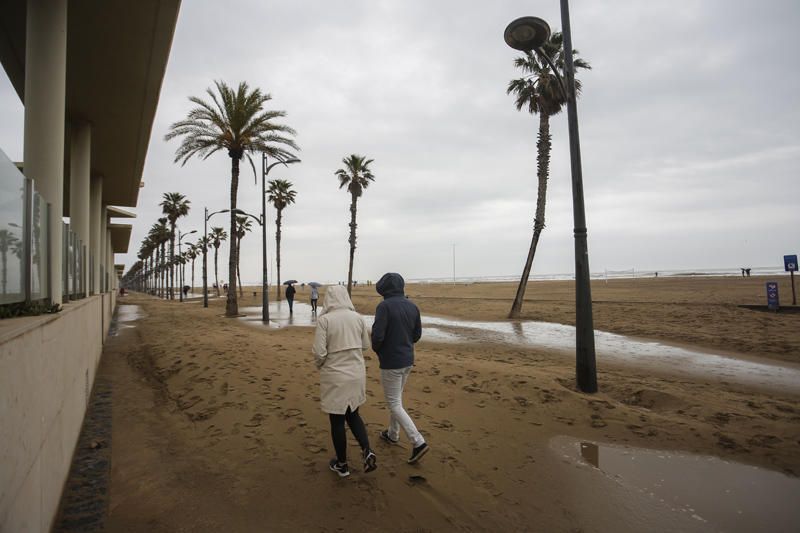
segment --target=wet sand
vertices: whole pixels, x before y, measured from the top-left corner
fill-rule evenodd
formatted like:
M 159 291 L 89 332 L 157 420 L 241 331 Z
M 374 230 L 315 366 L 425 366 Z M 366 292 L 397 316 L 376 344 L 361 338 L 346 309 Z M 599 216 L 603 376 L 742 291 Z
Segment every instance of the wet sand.
M 106 345 L 104 367 L 114 387 L 111 482 L 107 528 L 111 531 L 227 530 L 232 531 L 450 531 L 582 530 L 586 531 L 705 530 L 722 528 L 719 516 L 738 513 L 721 497 L 718 512 L 692 511 L 692 501 L 676 502 L 582 460 L 580 444 L 660 450 L 717 457 L 770 471 L 794 488 L 800 471 L 800 397 L 796 393 L 652 372 L 621 362 L 598 361 L 600 393 L 586 396 L 575 389 L 573 360 L 551 350 L 519 345 L 494 336 L 465 342 L 419 342 L 417 364 L 408 385 L 406 405 L 433 449 L 418 466 L 407 465 L 408 445 L 389 447 L 376 438 L 387 421 L 375 355 L 368 356 L 368 403 L 361 409 L 378 457 L 379 470 L 367 475 L 360 472 L 355 442 L 350 438 L 351 478 L 341 480 L 326 469 L 332 451 L 327 418 L 318 408 L 317 376 L 310 353 L 312 326 L 256 328 L 245 320 L 223 318 L 224 300 L 212 300 L 209 310 L 194 302 L 181 304 L 133 294 L 120 299 L 120 305 L 136 304 L 140 316 Z M 796 363 L 800 357 L 800 314 L 771 314 L 736 307 L 763 302 L 764 281 L 756 278 L 656 279 L 602 281 L 593 285 L 596 329 L 752 359 Z M 510 284 L 412 285 L 407 290 L 426 315 L 485 321 L 504 321 L 516 288 Z M 575 318 L 570 281 L 530 283 L 522 319 L 571 324 Z M 372 287 L 357 287 L 353 298 L 360 311 L 370 315 L 379 300 Z M 261 303 L 248 289 L 242 306 Z M 772 527 L 782 530 L 776 513 Z

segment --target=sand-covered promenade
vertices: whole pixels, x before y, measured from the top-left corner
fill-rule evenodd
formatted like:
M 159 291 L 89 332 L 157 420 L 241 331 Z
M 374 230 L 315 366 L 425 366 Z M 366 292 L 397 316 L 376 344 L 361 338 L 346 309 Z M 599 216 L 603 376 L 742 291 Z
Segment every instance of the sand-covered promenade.
M 427 317 L 442 317 L 438 337 L 424 338 L 417 346 L 417 363 L 407 388 L 406 404 L 433 449 L 418 466 L 407 465 L 408 444 L 391 448 L 376 438 L 387 421 L 375 354 L 368 356 L 368 402 L 361 410 L 378 456 L 378 471 L 364 475 L 358 468 L 356 443 L 350 438 L 353 476 L 340 480 L 326 468 L 332 454 L 327 417 L 318 408 L 317 376 L 310 350 L 314 327 L 303 325 L 268 329 L 244 320 L 223 318 L 224 300 L 213 300 L 208 310 L 198 300 L 181 304 L 134 293 L 119 300 L 121 306 L 138 306 L 139 319 L 121 324 L 105 348 L 100 374 L 110 380 L 113 394 L 110 483 L 106 529 L 112 531 L 715 531 L 749 527 L 749 516 L 727 508 L 722 494 L 714 511 L 643 489 L 633 480 L 603 472 L 603 449 L 598 470 L 582 451 L 594 446 L 625 446 L 712 456 L 778 473 L 795 486 L 800 472 L 800 394 L 796 388 L 717 375 L 676 371 L 659 365 L 658 355 L 605 358 L 598 350 L 599 392 L 589 396 L 575 391 L 573 354 L 531 343 L 526 321 L 574 324 L 572 282 L 549 281 L 529 284 L 521 323 L 506 320 L 515 288 L 512 284 L 410 285 L 406 291 Z M 791 373 L 800 371 L 800 313 L 773 314 L 742 308 L 739 304 L 763 304 L 765 280 L 757 278 L 662 278 L 593 282 L 595 329 L 664 344 L 648 344 L 650 352 L 672 348 L 734 356 L 734 360 Z M 353 299 L 360 312 L 371 315 L 379 299 L 372 287 L 358 286 Z M 459 320 L 472 322 L 470 337 L 453 324 Z M 484 321 L 506 325 L 481 333 Z M 242 306 L 260 304 L 249 290 Z M 784 280 L 781 290 L 784 299 L 792 293 Z

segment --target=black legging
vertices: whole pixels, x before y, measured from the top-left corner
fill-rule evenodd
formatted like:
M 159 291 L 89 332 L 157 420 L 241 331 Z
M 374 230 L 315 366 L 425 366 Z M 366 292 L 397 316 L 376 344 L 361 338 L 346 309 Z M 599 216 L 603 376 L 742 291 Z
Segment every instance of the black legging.
M 347 462 L 347 449 L 345 420 L 363 451 L 369 449 L 369 442 L 367 432 L 364 424 L 358 412 L 358 407 L 352 412 L 349 407 L 345 414 L 329 414 L 332 439 L 338 461 L 341 463 Z

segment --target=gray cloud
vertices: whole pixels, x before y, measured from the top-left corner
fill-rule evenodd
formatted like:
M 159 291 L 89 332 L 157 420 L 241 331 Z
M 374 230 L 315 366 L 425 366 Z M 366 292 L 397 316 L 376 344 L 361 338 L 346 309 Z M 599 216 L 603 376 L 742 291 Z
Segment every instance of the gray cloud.
M 560 29 L 558 1 L 539 7 L 523 1 L 477 2 L 361 2 L 239 2 L 237 11 L 220 9 L 218 2 L 184 1 L 151 141 L 130 252 L 123 260 L 130 266 L 140 241 L 158 215 L 161 193 L 178 190 L 191 198 L 193 209 L 181 227 L 202 230 L 202 207 L 226 208 L 230 161 L 222 154 L 181 167 L 171 163 L 177 144 L 162 141 L 168 126 L 191 108 L 186 96 L 199 95 L 218 78 L 234 84 L 242 79 L 273 94 L 272 108 L 288 111 L 285 122 L 297 129 L 303 163 L 286 169 L 276 167 L 271 176 L 292 180 L 298 193 L 297 204 L 285 210 L 282 277 L 336 281 L 347 277 L 349 197 L 333 175 L 344 156 L 355 152 L 373 157 L 376 180 L 360 201 L 355 276 L 375 279 L 385 270 L 398 270 L 410 277 L 451 276 L 454 242 L 457 275 L 503 275 L 520 273 L 529 244 L 536 196 L 536 117 L 516 111 L 504 87 L 517 74 L 511 64 L 516 54 L 502 42 L 502 30 L 513 17 L 529 14 L 541 16 Z M 579 108 L 591 265 L 593 270 L 696 268 L 778 265 L 784 253 L 797 253 L 800 144 L 800 74 L 789 58 L 799 46 L 800 5 L 793 1 L 606 1 L 572 0 L 573 44 L 594 68 L 579 75 L 585 85 Z M 572 272 L 572 212 L 566 115 L 552 117 L 553 147 L 546 227 L 534 266 L 534 273 Z M 0 142 L 10 157 L 21 156 L 21 107 L 5 79 L 0 84 Z M 244 238 L 243 279 L 254 283 L 260 276 L 260 239 L 255 234 Z M 242 209 L 260 213 L 259 188 L 245 166 L 238 194 Z M 274 212 L 270 211 L 270 256 L 274 247 Z M 212 224 L 227 227 L 227 219 L 218 214 Z

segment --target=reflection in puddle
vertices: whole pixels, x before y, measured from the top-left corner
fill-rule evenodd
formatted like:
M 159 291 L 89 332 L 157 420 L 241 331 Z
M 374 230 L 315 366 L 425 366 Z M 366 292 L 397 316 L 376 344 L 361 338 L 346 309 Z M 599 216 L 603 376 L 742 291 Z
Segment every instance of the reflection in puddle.
M 132 328 L 137 326 L 131 324 L 144 316 L 139 305 L 128 304 L 118 304 L 116 311 L 109 328 L 109 336 L 117 336 L 119 329 Z
M 665 371 L 673 374 L 736 382 L 789 392 L 800 393 L 800 366 L 767 362 L 762 363 L 695 351 L 654 342 L 644 341 L 602 331 L 595 331 L 595 341 L 598 361 L 609 361 L 634 365 L 640 368 Z M 485 343 L 509 344 L 560 352 L 569 357 L 574 356 L 575 328 L 567 325 L 530 321 L 480 322 L 423 316 L 423 340 L 438 342 Z M 315 326 L 316 320 L 308 303 L 295 302 L 293 315 L 289 315 L 286 301 L 270 302 L 270 327 L 301 326 Z M 242 320 L 261 326 L 261 306 L 241 308 L 241 312 L 248 315 Z M 368 324 L 372 324 L 374 317 L 370 315 L 363 315 Z
M 724 461 L 716 457 L 616 446 L 584 441 L 562 436 L 552 439 L 551 448 L 573 463 L 591 465 L 622 484 L 635 489 L 667 505 L 675 512 L 686 513 L 694 518 L 708 523 L 723 531 L 797 531 L 797 525 L 800 521 L 800 508 L 797 503 L 800 492 L 800 479 L 789 477 L 780 473 L 738 463 Z
M 316 314 L 312 313 L 312 309 L 310 304 L 295 301 L 293 305 L 293 313 L 290 314 L 288 304 L 285 300 L 279 301 L 271 301 L 269 304 L 269 319 L 271 328 L 280 328 L 288 326 L 316 326 Z M 250 324 L 263 327 L 262 316 L 262 307 L 260 305 L 249 307 L 243 307 L 239 309 L 239 312 L 246 315 L 240 319 Z
M 800 393 L 800 366 L 767 362 L 762 363 L 695 351 L 659 343 L 639 340 L 611 333 L 595 330 L 595 341 L 598 361 L 604 360 L 625 363 L 686 376 L 713 378 L 723 381 L 730 381 Z M 448 333 L 459 342 L 475 342 L 511 344 L 562 352 L 572 357 L 575 344 L 575 327 L 566 325 L 533 321 L 495 322 L 474 322 L 434 317 L 423 317 L 423 339 L 438 341 L 451 340 L 443 338 L 443 333 Z M 432 326 L 437 329 L 432 334 L 428 333 Z

